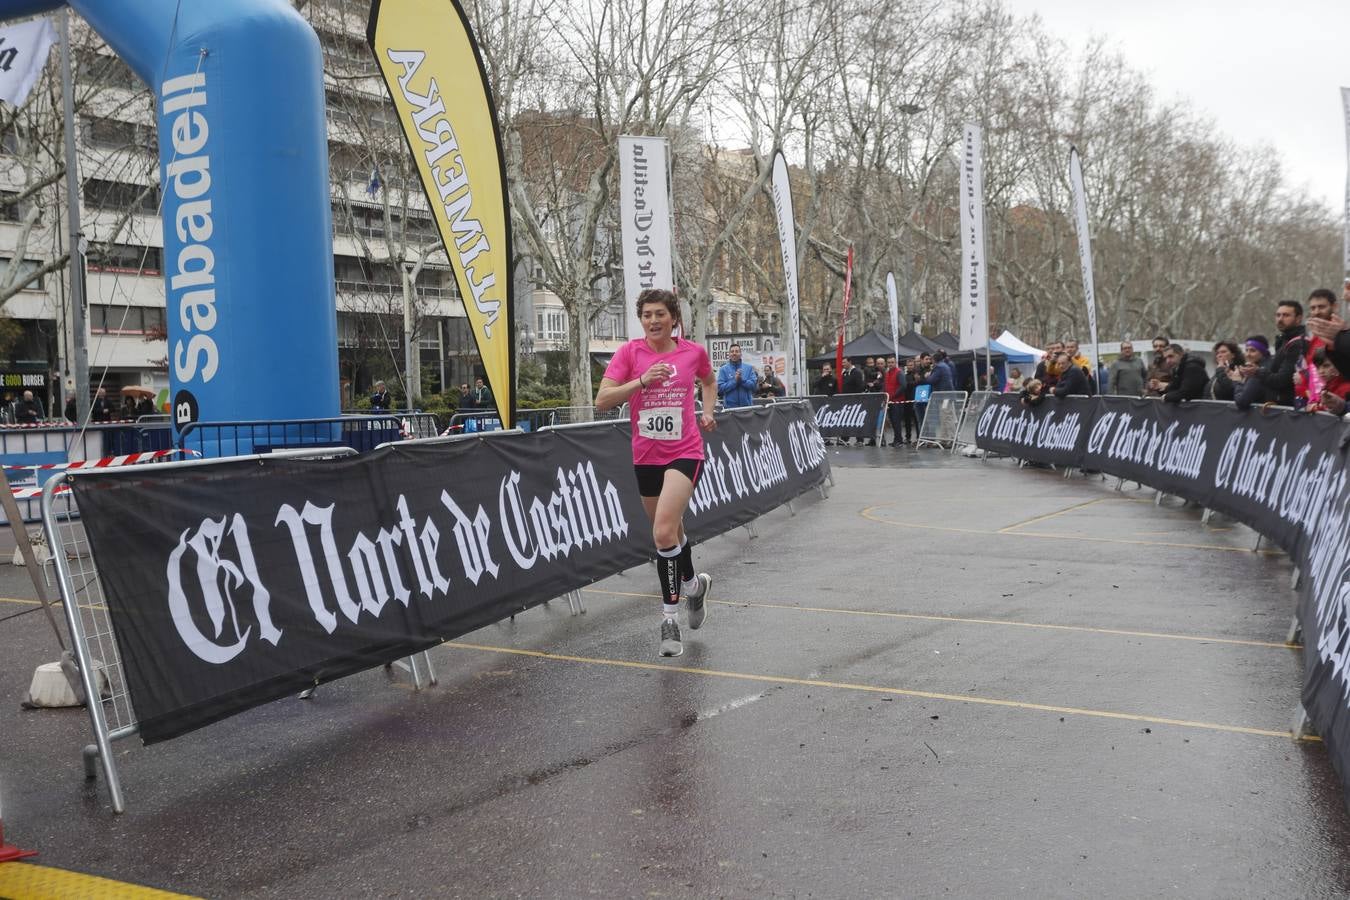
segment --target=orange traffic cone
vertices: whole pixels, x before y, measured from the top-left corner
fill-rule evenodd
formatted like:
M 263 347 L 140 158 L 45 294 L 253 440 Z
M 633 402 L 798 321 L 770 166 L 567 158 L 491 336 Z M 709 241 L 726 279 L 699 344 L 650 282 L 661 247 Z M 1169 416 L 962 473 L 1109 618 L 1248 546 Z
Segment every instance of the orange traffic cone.
M 5 843 L 3 825 L 3 810 L 0 808 L 0 863 L 18 860 L 37 855 L 37 851 L 25 850 Z

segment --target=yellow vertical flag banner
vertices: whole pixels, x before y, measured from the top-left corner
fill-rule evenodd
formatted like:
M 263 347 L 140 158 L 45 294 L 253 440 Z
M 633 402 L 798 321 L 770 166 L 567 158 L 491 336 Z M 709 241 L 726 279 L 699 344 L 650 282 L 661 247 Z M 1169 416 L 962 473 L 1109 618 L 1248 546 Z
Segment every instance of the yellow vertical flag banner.
M 484 65 L 464 12 L 456 0 L 374 0 L 366 34 L 397 112 L 452 267 L 503 427 L 513 427 L 515 407 L 514 311 L 509 209 L 502 144 Z

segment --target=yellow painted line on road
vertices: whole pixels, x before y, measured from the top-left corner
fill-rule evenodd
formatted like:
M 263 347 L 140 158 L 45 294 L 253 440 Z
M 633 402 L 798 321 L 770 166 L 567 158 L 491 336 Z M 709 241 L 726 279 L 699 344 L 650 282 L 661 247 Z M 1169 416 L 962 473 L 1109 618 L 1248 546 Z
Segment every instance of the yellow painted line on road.
M 21 862 L 0 863 L 0 897 L 9 900 L 67 900 L 71 898 L 97 898 L 101 900 L 153 900 L 157 898 L 180 898 L 190 896 L 135 885 L 95 876 Z
M 1108 498 L 1099 498 L 1092 499 L 1049 513 L 1031 518 L 999 529 L 997 533 L 1009 533 L 1024 526 L 1044 521 L 1081 509 L 1094 505 Z
M 935 614 L 904 613 L 829 607 L 820 607 L 725 600 L 708 600 L 712 603 L 729 606 L 885 618 L 1001 626 L 1120 636 L 1281 649 L 1303 649 L 1301 644 L 1166 633 L 1097 627 L 1039 623 L 1021 621 L 951 616 Z M 596 588 L 584 588 L 582 592 L 625 597 L 660 599 L 660 594 L 605 590 Z
M 883 518 L 874 514 L 876 510 L 895 509 L 890 506 L 879 505 L 865 508 L 859 513 L 864 519 L 896 527 L 990 536 L 1009 536 L 1128 545 L 1151 546 L 1229 552 L 1256 555 L 1280 556 L 1280 551 L 1270 550 L 1253 551 L 1248 547 L 1241 546 L 1235 547 L 1217 545 L 1182 543 L 1166 541 L 1149 541 L 1093 537 L 1068 533 L 1046 533 L 1026 531 L 994 531 L 951 527 L 899 521 Z
M 1158 725 L 1168 725 L 1193 729 L 1293 740 L 1290 731 L 1258 728 L 1111 711 L 954 694 L 854 683 L 717 670 L 666 663 L 654 663 L 578 656 L 523 649 L 455 641 L 442 645 L 452 649 L 463 649 L 573 663 L 653 671 L 671 671 L 708 677 L 784 685 L 833 689 L 1042 712 L 1066 715 L 1076 715 Z M 1308 741 L 1321 741 L 1315 735 L 1301 739 Z
M 0 597 L 0 603 L 6 603 L 37 606 L 41 603 L 36 600 L 31 600 L 18 598 Z

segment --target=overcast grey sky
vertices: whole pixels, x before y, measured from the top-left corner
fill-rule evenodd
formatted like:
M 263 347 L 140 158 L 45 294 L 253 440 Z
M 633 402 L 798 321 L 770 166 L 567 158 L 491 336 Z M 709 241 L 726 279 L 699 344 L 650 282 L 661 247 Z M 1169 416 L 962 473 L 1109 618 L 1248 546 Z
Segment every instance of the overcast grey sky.
M 1291 183 L 1305 186 L 1340 216 L 1344 206 L 1347 150 L 1339 87 L 1350 86 L 1350 0 L 1227 0 L 1134 0 L 1128 3 L 1099 0 L 1004 0 L 1017 15 L 1040 14 L 1048 30 L 1078 49 L 1093 35 L 1102 35 L 1136 68 L 1148 74 L 1162 99 L 1180 96 L 1214 119 L 1219 130 L 1246 144 L 1269 143 L 1279 152 Z

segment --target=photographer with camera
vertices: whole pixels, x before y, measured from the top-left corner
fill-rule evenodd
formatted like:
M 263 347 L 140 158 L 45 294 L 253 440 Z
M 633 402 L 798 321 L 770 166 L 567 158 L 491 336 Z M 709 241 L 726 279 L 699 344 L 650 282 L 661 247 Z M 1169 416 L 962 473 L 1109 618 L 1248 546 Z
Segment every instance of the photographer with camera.
M 1236 374 L 1240 366 L 1238 349 L 1235 343 L 1228 341 L 1219 341 L 1212 347 L 1215 361 L 1215 372 L 1206 386 L 1203 397 L 1207 399 L 1230 401 L 1234 399 L 1237 385 L 1232 376 Z

